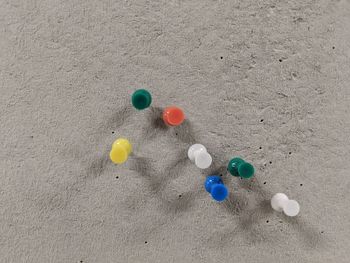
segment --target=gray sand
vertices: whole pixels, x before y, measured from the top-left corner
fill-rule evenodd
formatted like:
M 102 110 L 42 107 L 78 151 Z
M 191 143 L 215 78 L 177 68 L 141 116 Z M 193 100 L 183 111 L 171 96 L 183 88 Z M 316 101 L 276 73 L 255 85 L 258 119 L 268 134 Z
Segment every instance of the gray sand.
M 350 2 L 346 0 L 239 1 L 177 0 L 160 1 L 32 0 L 0 0 L 0 135 L 1 144 L 0 157 L 0 262 L 94 262 L 318 262 L 350 262 L 350 178 Z M 231 193 L 230 198 L 221 204 L 214 202 L 203 188 L 204 176 L 220 172 Z M 224 167 L 230 158 L 238 155 L 253 163 L 256 168 L 255 180 L 244 181 L 227 175 Z M 289 218 L 270 209 L 269 199 L 277 192 L 283 192 L 300 203 L 302 212 L 295 218 Z M 107 157 L 113 140 L 121 136 L 128 137 L 134 146 L 134 153 L 124 165 L 114 166 Z M 193 142 L 205 144 L 216 162 L 209 170 L 200 171 L 187 159 L 186 151 Z M 188 119 L 180 128 L 165 128 L 158 118 L 162 107 L 176 104 L 185 110 Z M 130 94 L 139 87 L 150 89 L 154 99 L 152 107 L 144 111 L 135 111 L 130 104 Z

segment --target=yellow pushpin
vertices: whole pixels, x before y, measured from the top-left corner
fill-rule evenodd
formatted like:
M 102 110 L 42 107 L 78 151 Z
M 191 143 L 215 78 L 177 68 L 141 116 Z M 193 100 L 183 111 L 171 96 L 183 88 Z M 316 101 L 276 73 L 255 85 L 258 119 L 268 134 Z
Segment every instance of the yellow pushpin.
M 112 148 L 110 152 L 110 158 L 114 164 L 121 164 L 125 162 L 132 151 L 132 146 L 130 142 L 127 139 L 123 138 L 119 138 L 113 143 Z

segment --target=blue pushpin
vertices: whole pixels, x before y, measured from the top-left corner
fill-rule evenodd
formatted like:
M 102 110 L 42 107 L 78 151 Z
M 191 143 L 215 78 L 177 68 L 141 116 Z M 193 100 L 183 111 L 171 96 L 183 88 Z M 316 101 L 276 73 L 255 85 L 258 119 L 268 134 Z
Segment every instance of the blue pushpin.
M 213 199 L 219 202 L 223 201 L 227 198 L 228 194 L 228 191 L 222 180 L 220 176 L 214 176 L 209 176 L 206 178 L 205 185 L 204 184 L 206 191 L 210 193 Z

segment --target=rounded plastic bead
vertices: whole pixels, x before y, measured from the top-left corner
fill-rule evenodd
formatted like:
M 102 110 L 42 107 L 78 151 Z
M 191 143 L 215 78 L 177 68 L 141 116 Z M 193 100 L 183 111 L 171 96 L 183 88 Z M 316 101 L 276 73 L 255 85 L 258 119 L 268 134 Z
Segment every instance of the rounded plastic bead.
M 211 155 L 207 152 L 206 147 L 201 144 L 195 144 L 191 146 L 188 151 L 188 155 L 189 159 L 193 162 L 195 162 L 196 166 L 201 169 L 205 169 L 209 167 L 212 163 L 212 159 Z
M 249 163 L 238 157 L 234 157 L 236 158 L 231 159 L 229 163 L 227 168 L 231 175 L 236 176 L 238 176 L 244 178 L 249 178 L 253 176 L 255 171 L 254 167 Z
M 110 158 L 114 164 L 121 164 L 125 162 L 132 151 L 132 147 L 130 143 L 127 139 L 123 138 L 119 138 L 113 143 L 112 148 L 110 152 Z
M 284 205 L 289 199 L 285 194 L 281 193 L 278 193 L 274 195 L 271 200 L 271 205 L 273 209 L 279 212 L 282 212 L 283 210 Z
M 163 114 L 163 119 L 166 124 L 170 126 L 177 126 L 183 123 L 185 116 L 183 112 L 180 108 L 174 106 L 172 107 L 168 107 L 164 109 Z
M 134 92 L 131 99 L 132 103 L 132 104 L 136 109 L 141 110 L 148 108 L 151 104 L 152 103 L 152 99 L 151 95 L 147 90 L 143 89 L 139 89 Z
M 208 176 L 206 179 L 205 183 L 205 187 L 206 191 L 210 193 L 213 199 L 218 202 L 222 202 L 223 201 L 227 198 L 228 194 L 228 190 L 225 185 L 224 185 L 220 176 L 214 176 Z
M 279 212 L 283 211 L 287 216 L 293 217 L 297 215 L 300 211 L 300 206 L 298 202 L 294 200 L 290 200 L 285 194 L 281 193 L 278 193 L 274 195 L 271 200 L 271 205 L 273 209 Z
M 294 200 L 289 200 L 285 205 L 283 209 L 283 212 L 288 216 L 292 217 L 297 216 L 300 210 L 300 206 L 298 202 Z

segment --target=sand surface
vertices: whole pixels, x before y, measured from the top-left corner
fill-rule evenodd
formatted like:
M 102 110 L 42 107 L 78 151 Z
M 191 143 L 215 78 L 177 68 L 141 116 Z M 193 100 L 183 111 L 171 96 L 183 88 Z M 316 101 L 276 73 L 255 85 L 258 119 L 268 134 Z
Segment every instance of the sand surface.
M 289 1 L 225 0 L 110 1 L 84 0 L 0 0 L 0 263 L 77 262 L 89 263 L 149 262 L 153 263 L 188 262 L 327 262 L 348 263 L 350 256 L 350 0 L 293 0 Z M 289 218 L 272 210 L 269 203 L 272 195 L 281 191 L 300 203 L 302 212 L 295 218 Z M 206 175 L 221 174 L 231 193 L 229 199 L 222 203 L 213 202 L 203 186 Z M 134 153 L 124 165 L 116 166 L 110 162 L 108 155 L 112 142 L 120 136 L 127 137 L 133 143 Z M 256 171 L 255 180 L 240 180 L 225 173 L 227 162 L 234 156 L 240 156 L 254 164 Z M 203 143 L 213 156 L 214 165 L 206 170 L 200 170 L 187 159 L 186 152 L 191 143 Z M 163 107 L 177 105 L 185 110 L 187 121 L 178 128 L 165 128 L 158 119 Z M 130 106 L 130 94 L 140 87 L 149 89 L 153 96 L 152 108 L 137 112 Z

